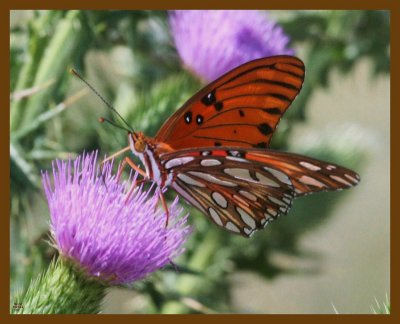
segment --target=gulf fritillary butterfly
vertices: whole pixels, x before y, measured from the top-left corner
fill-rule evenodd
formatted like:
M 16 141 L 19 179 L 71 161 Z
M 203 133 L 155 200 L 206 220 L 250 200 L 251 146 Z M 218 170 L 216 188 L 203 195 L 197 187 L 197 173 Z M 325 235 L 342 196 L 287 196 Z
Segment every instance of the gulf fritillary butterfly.
M 141 132 L 129 132 L 129 146 L 113 155 L 109 159 L 129 150 L 142 161 L 146 172 L 137 167 L 129 157 L 125 157 L 122 166 L 128 164 L 143 175 L 145 181 L 155 181 L 160 188 L 171 187 L 188 202 L 209 217 L 215 224 L 234 233 L 249 237 L 258 229 L 263 228 L 271 221 L 288 212 L 295 197 L 311 193 L 330 190 L 338 190 L 354 186 L 361 180 L 356 173 L 343 167 L 296 154 L 279 152 L 268 149 L 270 141 L 280 119 L 299 92 L 303 83 L 305 72 L 304 64 L 300 59 L 290 56 L 276 56 L 255 60 L 244 64 L 227 73 L 205 87 L 191 98 L 166 121 L 154 138 L 145 137 Z M 161 194 L 163 206 L 168 210 L 164 199 Z

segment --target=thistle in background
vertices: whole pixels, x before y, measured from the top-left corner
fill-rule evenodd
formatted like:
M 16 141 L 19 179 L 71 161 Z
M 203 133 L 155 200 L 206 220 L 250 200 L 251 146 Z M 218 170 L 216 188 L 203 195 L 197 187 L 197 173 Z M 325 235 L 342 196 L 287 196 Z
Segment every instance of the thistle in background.
M 106 164 L 101 172 L 96 165 L 97 153 L 80 155 L 73 161 L 54 161 L 53 166 L 53 185 L 47 172 L 43 174 L 43 183 L 50 211 L 50 220 L 52 239 L 61 256 L 59 260 L 52 263 L 47 272 L 32 284 L 22 302 L 23 308 L 14 313 L 90 313 L 97 312 L 106 286 L 112 284 L 128 284 L 144 278 L 153 272 L 163 267 L 184 251 L 183 246 L 191 230 L 186 224 L 187 216 L 179 217 L 182 211 L 176 199 L 169 208 L 170 226 L 165 227 L 165 212 L 158 208 L 157 195 L 151 197 L 148 191 L 143 191 L 138 186 L 127 201 L 130 182 L 117 182 L 110 163 Z
M 171 31 L 178 53 L 186 67 L 206 81 L 212 81 L 226 72 L 244 63 L 258 58 L 284 54 L 291 55 L 295 53 L 288 45 L 290 40 L 281 27 L 274 22 L 268 19 L 266 13 L 253 10 L 181 10 L 170 12 L 169 19 Z

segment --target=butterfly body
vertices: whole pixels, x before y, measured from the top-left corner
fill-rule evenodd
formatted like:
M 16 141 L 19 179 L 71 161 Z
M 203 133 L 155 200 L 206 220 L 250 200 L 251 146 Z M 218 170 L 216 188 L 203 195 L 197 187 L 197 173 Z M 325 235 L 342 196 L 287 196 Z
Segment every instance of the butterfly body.
M 146 137 L 141 133 L 129 132 L 129 146 L 133 154 L 140 158 L 146 170 L 144 177 L 155 182 L 160 188 L 171 187 L 189 203 L 207 215 L 215 224 L 234 233 L 249 237 L 258 229 L 263 228 L 272 220 L 288 212 L 295 197 L 315 192 L 344 189 L 356 185 L 359 181 L 359 176 L 351 170 L 329 163 L 296 154 L 274 151 L 269 149 L 269 144 L 280 118 L 300 91 L 304 77 L 304 64 L 298 59 L 291 56 L 277 56 L 249 62 L 227 73 L 201 90 L 190 99 L 166 121 L 154 138 Z

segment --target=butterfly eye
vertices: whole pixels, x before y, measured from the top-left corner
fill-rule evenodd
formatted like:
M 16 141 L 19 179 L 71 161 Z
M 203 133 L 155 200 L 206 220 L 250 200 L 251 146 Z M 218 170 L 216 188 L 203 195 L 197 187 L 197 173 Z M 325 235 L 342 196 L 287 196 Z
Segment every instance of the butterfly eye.
M 137 152 L 141 153 L 145 151 L 146 146 L 145 142 L 140 139 L 139 139 L 134 143 L 134 147 Z

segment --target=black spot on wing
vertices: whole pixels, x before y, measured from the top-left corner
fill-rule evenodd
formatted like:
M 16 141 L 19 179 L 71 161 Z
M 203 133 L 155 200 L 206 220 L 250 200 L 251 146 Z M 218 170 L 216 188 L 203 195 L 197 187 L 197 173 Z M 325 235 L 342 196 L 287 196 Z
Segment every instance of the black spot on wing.
M 254 147 L 259 148 L 267 148 L 268 146 L 269 145 L 265 142 L 262 142 L 255 144 Z
M 187 124 L 190 124 L 192 120 L 192 113 L 193 112 L 189 111 L 185 113 L 184 118 L 184 119 Z
M 282 94 L 276 93 L 272 93 L 268 94 L 269 96 L 282 100 L 282 101 L 291 102 L 291 99 L 288 97 Z
M 266 109 L 262 109 L 269 114 L 274 115 L 280 115 L 281 113 L 280 109 L 278 108 L 264 108 Z
M 198 125 L 201 125 L 203 123 L 204 117 L 202 115 L 198 114 L 196 118 L 196 121 Z
M 218 111 L 222 110 L 223 106 L 223 103 L 221 102 L 216 102 L 214 105 L 215 109 Z
M 215 89 L 213 90 L 204 96 L 201 100 L 201 101 L 204 105 L 209 106 L 215 103 L 216 101 L 215 93 Z
M 273 131 L 273 129 L 266 123 L 262 123 L 258 125 L 258 128 L 260 132 L 264 135 L 268 135 L 272 133 Z

